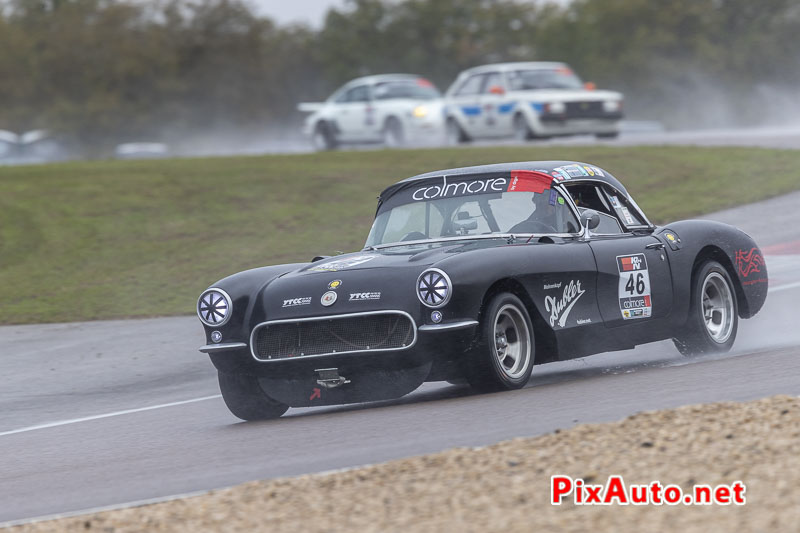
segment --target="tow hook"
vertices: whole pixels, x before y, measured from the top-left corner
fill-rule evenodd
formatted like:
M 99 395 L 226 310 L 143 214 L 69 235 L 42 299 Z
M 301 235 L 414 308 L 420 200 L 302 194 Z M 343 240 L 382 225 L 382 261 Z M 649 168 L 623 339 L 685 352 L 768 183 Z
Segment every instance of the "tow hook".
M 318 375 L 317 384 L 327 389 L 332 389 L 350 383 L 350 380 L 344 377 L 339 375 L 338 368 L 330 368 L 326 369 L 316 369 L 315 371 Z

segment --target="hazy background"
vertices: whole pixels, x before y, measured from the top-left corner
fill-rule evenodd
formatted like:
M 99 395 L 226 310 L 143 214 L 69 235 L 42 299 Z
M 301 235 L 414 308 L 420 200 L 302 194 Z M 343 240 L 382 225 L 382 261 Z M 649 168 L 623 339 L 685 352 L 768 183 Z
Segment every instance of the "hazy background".
M 360 75 L 400 71 L 426 75 L 444 91 L 460 70 L 483 63 L 510 60 L 562 60 L 571 64 L 584 79 L 625 93 L 627 118 L 660 121 L 669 128 L 684 129 L 798 124 L 800 2 L 793 0 L 581 0 L 570 2 L 487 0 L 177 0 L 0 0 L 0 130 L 22 132 L 40 128 L 50 130 L 70 153 L 88 157 L 108 156 L 119 142 L 164 141 L 181 153 L 206 146 L 220 151 L 227 143 L 241 151 L 262 151 L 266 141 L 278 149 L 298 136 L 297 102 L 322 99 L 343 82 Z

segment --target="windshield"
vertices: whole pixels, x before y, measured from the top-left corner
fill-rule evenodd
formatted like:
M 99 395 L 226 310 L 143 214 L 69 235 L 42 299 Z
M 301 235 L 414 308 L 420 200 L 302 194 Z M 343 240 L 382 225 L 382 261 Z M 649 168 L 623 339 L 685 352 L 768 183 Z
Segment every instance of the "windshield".
M 510 90 L 564 89 L 583 89 L 583 82 L 567 67 L 561 67 L 553 69 L 541 69 L 519 70 L 508 72 L 508 79 Z
M 440 98 L 440 93 L 432 83 L 422 78 L 414 80 L 406 80 L 386 82 L 376 84 L 374 90 L 375 100 L 403 99 L 428 100 Z
M 374 246 L 391 243 L 455 237 L 485 236 L 495 234 L 560 234 L 577 233 L 579 226 L 578 220 L 559 191 L 548 187 L 523 187 L 510 191 L 511 185 L 508 178 L 445 182 L 440 185 L 434 183 L 411 190 L 398 192 L 399 201 L 393 197 L 389 199 L 395 205 L 381 210 L 374 222 L 366 246 Z M 470 193 L 470 189 L 479 192 L 475 194 Z

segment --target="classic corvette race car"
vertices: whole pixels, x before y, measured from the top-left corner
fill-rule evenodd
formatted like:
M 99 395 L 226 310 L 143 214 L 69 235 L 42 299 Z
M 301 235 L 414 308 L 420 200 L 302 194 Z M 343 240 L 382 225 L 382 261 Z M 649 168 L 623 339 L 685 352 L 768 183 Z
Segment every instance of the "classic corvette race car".
M 196 311 L 206 330 L 207 343 L 199 350 L 209 354 L 217 370 L 223 398 L 234 415 L 247 420 L 279 417 L 290 406 L 314 406 L 398 398 L 427 381 L 465 381 L 479 390 L 518 389 L 528 382 L 533 365 L 574 358 L 669 338 L 683 354 L 730 350 L 737 333 L 738 319 L 756 315 L 767 297 L 768 272 L 758 245 L 747 235 L 734 227 L 712 221 L 681 221 L 658 227 L 651 224 L 621 183 L 603 168 L 583 163 L 558 161 L 502 164 L 439 171 L 412 177 L 387 188 L 380 195 L 375 219 L 363 251 L 296 264 L 276 265 L 245 271 L 223 279 L 201 294 Z

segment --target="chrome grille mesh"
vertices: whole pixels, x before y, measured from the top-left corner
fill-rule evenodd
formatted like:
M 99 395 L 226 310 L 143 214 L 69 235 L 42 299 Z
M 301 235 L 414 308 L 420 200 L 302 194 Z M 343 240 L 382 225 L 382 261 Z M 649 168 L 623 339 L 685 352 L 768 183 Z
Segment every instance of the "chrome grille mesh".
M 398 313 L 377 313 L 373 314 L 335 316 L 318 319 L 284 322 L 265 323 L 256 330 L 253 337 L 254 356 L 259 359 L 271 360 L 346 352 L 388 350 L 407 348 L 415 342 L 415 325 L 407 315 Z

